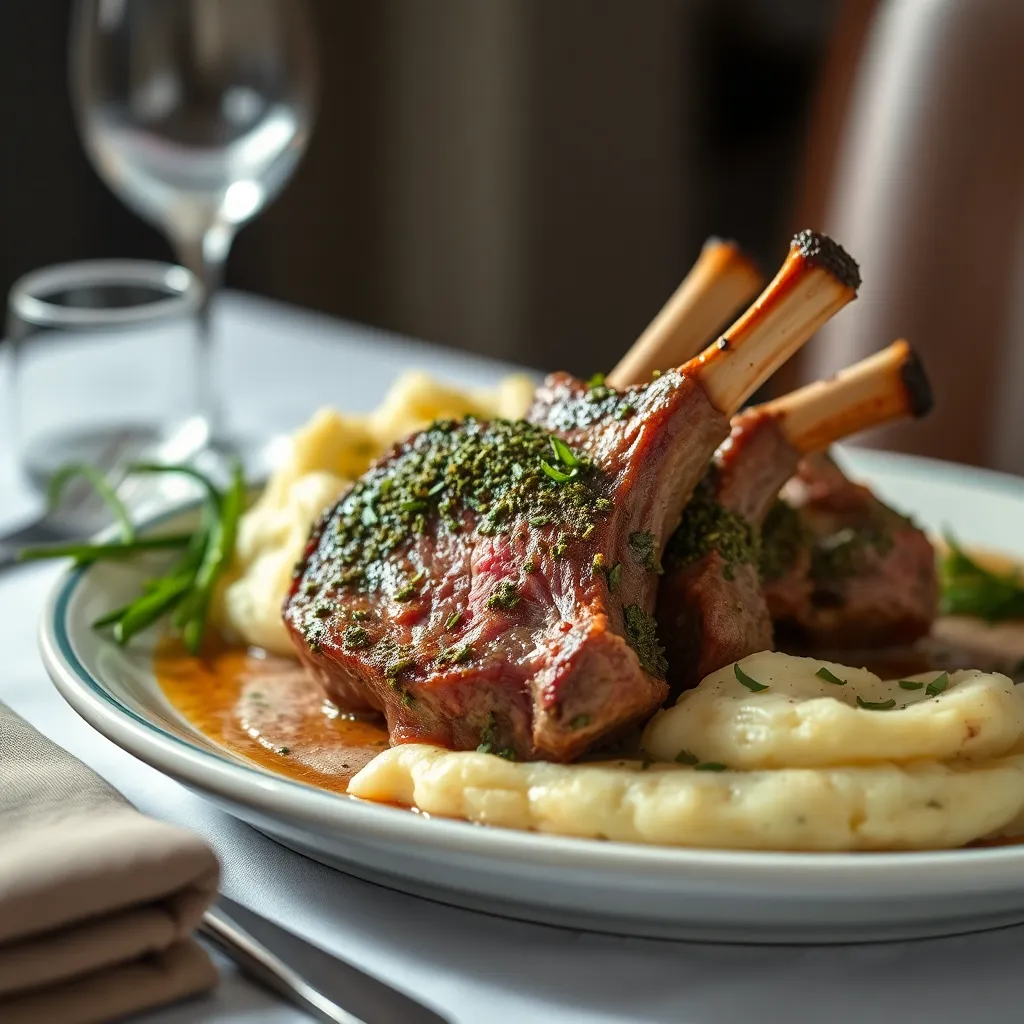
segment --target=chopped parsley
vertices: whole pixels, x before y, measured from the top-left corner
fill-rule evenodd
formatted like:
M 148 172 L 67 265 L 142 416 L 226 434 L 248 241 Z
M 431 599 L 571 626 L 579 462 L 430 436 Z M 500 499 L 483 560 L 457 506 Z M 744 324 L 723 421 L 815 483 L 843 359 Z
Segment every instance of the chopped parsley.
M 650 572 L 662 574 L 663 569 L 659 560 L 655 545 L 655 537 L 651 531 L 637 531 L 630 534 L 629 541 L 630 546 L 636 555 L 642 567 Z
M 621 563 L 617 563 L 608 573 L 607 579 L 610 592 L 614 592 L 618 587 L 621 579 L 622 571 L 622 567 Z
M 743 670 L 737 662 L 734 666 L 734 674 L 738 682 L 752 692 L 758 692 L 763 691 L 769 688 L 766 684 L 763 684 L 755 680 L 746 673 Z
M 485 535 L 508 533 L 523 526 L 555 526 L 559 540 L 554 546 L 563 551 L 611 510 L 605 475 L 549 432 L 525 421 L 497 420 L 483 422 L 471 418 L 461 421 L 441 420 L 413 437 L 392 457 L 379 464 L 356 483 L 338 505 L 331 523 L 321 536 L 321 557 L 338 563 L 341 568 L 334 585 L 372 590 L 394 576 L 381 564 L 397 556 L 410 541 L 429 530 L 457 533 L 470 527 Z M 414 595 L 407 582 L 398 591 L 406 600 Z
M 670 539 L 666 550 L 665 559 L 670 568 L 683 568 L 700 560 L 713 551 L 717 552 L 725 564 L 723 572 L 726 579 L 732 580 L 737 566 L 745 564 L 759 565 L 760 556 L 760 533 L 744 518 L 724 508 L 714 497 L 714 472 L 712 468 L 705 476 L 695 490 L 683 513 L 680 523 Z
M 858 695 L 856 699 L 857 705 L 861 708 L 868 710 L 881 711 L 888 710 L 896 706 L 896 700 L 893 698 L 880 702 L 876 702 L 866 701 Z
M 700 763 L 699 758 L 683 748 L 677 754 L 674 759 L 675 762 L 680 764 L 694 766 Z
M 839 678 L 825 666 L 823 666 L 814 674 L 820 678 L 827 682 L 837 685 L 846 685 L 847 681 Z
M 918 690 L 924 688 L 925 683 L 921 681 L 909 680 L 901 680 L 898 681 L 899 687 L 905 690 Z
M 778 498 L 769 510 L 762 525 L 759 568 L 762 579 L 767 582 L 779 579 L 793 568 L 801 552 L 808 544 L 810 537 L 799 512 L 784 501 Z
M 360 626 L 353 625 L 347 627 L 342 634 L 342 641 L 345 648 L 354 650 L 364 648 L 370 645 L 370 638 L 366 629 Z
M 929 683 L 925 690 L 926 696 L 936 696 L 942 693 L 947 687 L 949 683 L 949 677 L 948 672 L 943 672 Z
M 460 621 L 462 617 L 462 611 L 456 610 L 449 614 L 444 623 L 444 629 L 447 631 L 451 631 Z
M 651 675 L 663 679 L 668 671 L 668 664 L 664 649 L 658 639 L 655 619 L 638 605 L 632 604 L 624 608 L 624 622 L 627 641 L 637 655 L 642 668 Z
M 511 581 L 506 579 L 498 583 L 487 600 L 486 607 L 490 609 L 495 609 L 508 611 L 513 609 L 519 604 L 521 599 L 516 585 Z

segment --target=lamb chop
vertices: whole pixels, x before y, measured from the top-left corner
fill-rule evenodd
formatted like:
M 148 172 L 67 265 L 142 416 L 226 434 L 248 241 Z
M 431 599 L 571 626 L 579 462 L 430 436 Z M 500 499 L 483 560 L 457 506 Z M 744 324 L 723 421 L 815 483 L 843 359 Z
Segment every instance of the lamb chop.
M 372 708 L 384 712 L 392 742 L 428 741 L 456 749 L 476 748 L 525 759 L 570 760 L 650 714 L 667 696 L 666 665 L 653 617 L 658 577 L 653 570 L 682 509 L 744 400 L 855 294 L 858 277 L 854 261 L 831 239 L 806 231 L 795 238 L 784 265 L 750 310 L 700 356 L 642 386 L 618 390 L 555 373 L 539 391 L 528 421 L 440 422 L 405 441 L 372 467 L 315 526 L 285 606 L 285 620 L 300 657 L 333 700 L 348 708 Z
M 764 595 L 780 640 L 791 646 L 845 650 L 908 645 L 928 634 L 938 611 L 939 589 L 934 549 L 926 535 L 907 518 L 885 505 L 867 488 L 850 480 L 825 452 L 802 461 L 797 474 L 771 512 L 764 531 Z
M 781 487 L 796 472 L 804 456 L 851 434 L 909 415 L 921 416 L 931 408 L 931 391 L 920 363 L 906 341 L 900 341 L 827 381 L 809 385 L 781 398 L 747 410 L 733 418 L 730 439 L 717 451 L 710 470 L 699 485 L 669 543 L 656 612 L 660 635 L 665 638 L 669 667 L 668 680 L 674 693 L 696 684 L 704 676 L 747 655 L 773 647 L 773 621 L 762 586 L 761 526 Z

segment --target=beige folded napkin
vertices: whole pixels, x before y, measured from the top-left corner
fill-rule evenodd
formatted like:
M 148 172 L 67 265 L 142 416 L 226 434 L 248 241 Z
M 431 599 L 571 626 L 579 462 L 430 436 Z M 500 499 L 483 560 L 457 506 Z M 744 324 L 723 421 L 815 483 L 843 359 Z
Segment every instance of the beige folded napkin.
M 52 743 L 0 702 L 0 1021 L 4 1024 L 86 1024 L 107 1021 L 210 989 L 218 979 L 211 961 L 191 935 L 217 891 L 220 865 L 203 840 L 181 829 L 143 816 L 84 764 Z

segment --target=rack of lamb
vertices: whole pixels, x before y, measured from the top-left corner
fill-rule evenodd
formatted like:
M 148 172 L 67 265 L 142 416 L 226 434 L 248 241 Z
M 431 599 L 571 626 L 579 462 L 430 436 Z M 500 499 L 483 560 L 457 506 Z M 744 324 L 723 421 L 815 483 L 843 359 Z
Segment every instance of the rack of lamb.
M 392 742 L 427 741 L 455 749 L 479 748 L 522 759 L 570 760 L 650 715 L 667 697 L 665 655 L 657 640 L 654 614 L 660 557 L 685 505 L 745 400 L 829 318 L 854 297 L 859 281 L 856 265 L 834 241 L 805 231 L 796 237 L 775 279 L 726 333 L 700 355 L 646 383 L 620 390 L 558 374 L 547 378 L 526 421 L 440 422 L 406 440 L 371 468 L 315 526 L 285 606 L 285 620 L 297 651 L 330 698 L 347 708 L 371 708 L 384 712 Z

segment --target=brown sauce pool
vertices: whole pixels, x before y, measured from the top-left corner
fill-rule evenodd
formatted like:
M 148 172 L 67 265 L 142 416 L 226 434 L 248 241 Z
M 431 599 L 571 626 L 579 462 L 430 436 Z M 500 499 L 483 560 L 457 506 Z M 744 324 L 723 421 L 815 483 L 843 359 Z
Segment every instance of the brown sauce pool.
M 155 656 L 155 673 L 166 696 L 179 712 L 206 736 L 225 749 L 278 774 L 328 790 L 344 793 L 351 777 L 388 744 L 388 735 L 382 721 L 349 714 L 325 699 L 297 662 L 251 650 L 217 647 L 196 658 L 188 654 L 179 642 L 169 639 L 160 643 Z
M 389 742 L 383 719 L 349 713 L 326 700 L 297 662 L 258 651 L 215 646 L 199 657 L 190 656 L 178 642 L 167 638 L 157 648 L 154 671 L 167 698 L 197 729 L 226 750 L 283 776 L 334 792 L 345 793 L 349 780 Z M 973 668 L 1007 673 L 1024 682 L 1024 621 L 989 625 L 974 619 L 948 617 L 937 620 L 931 637 L 909 649 L 868 652 L 813 652 L 821 658 L 867 667 L 887 679 L 932 670 Z M 1010 560 L 981 552 L 978 560 L 992 568 L 1005 569 Z

